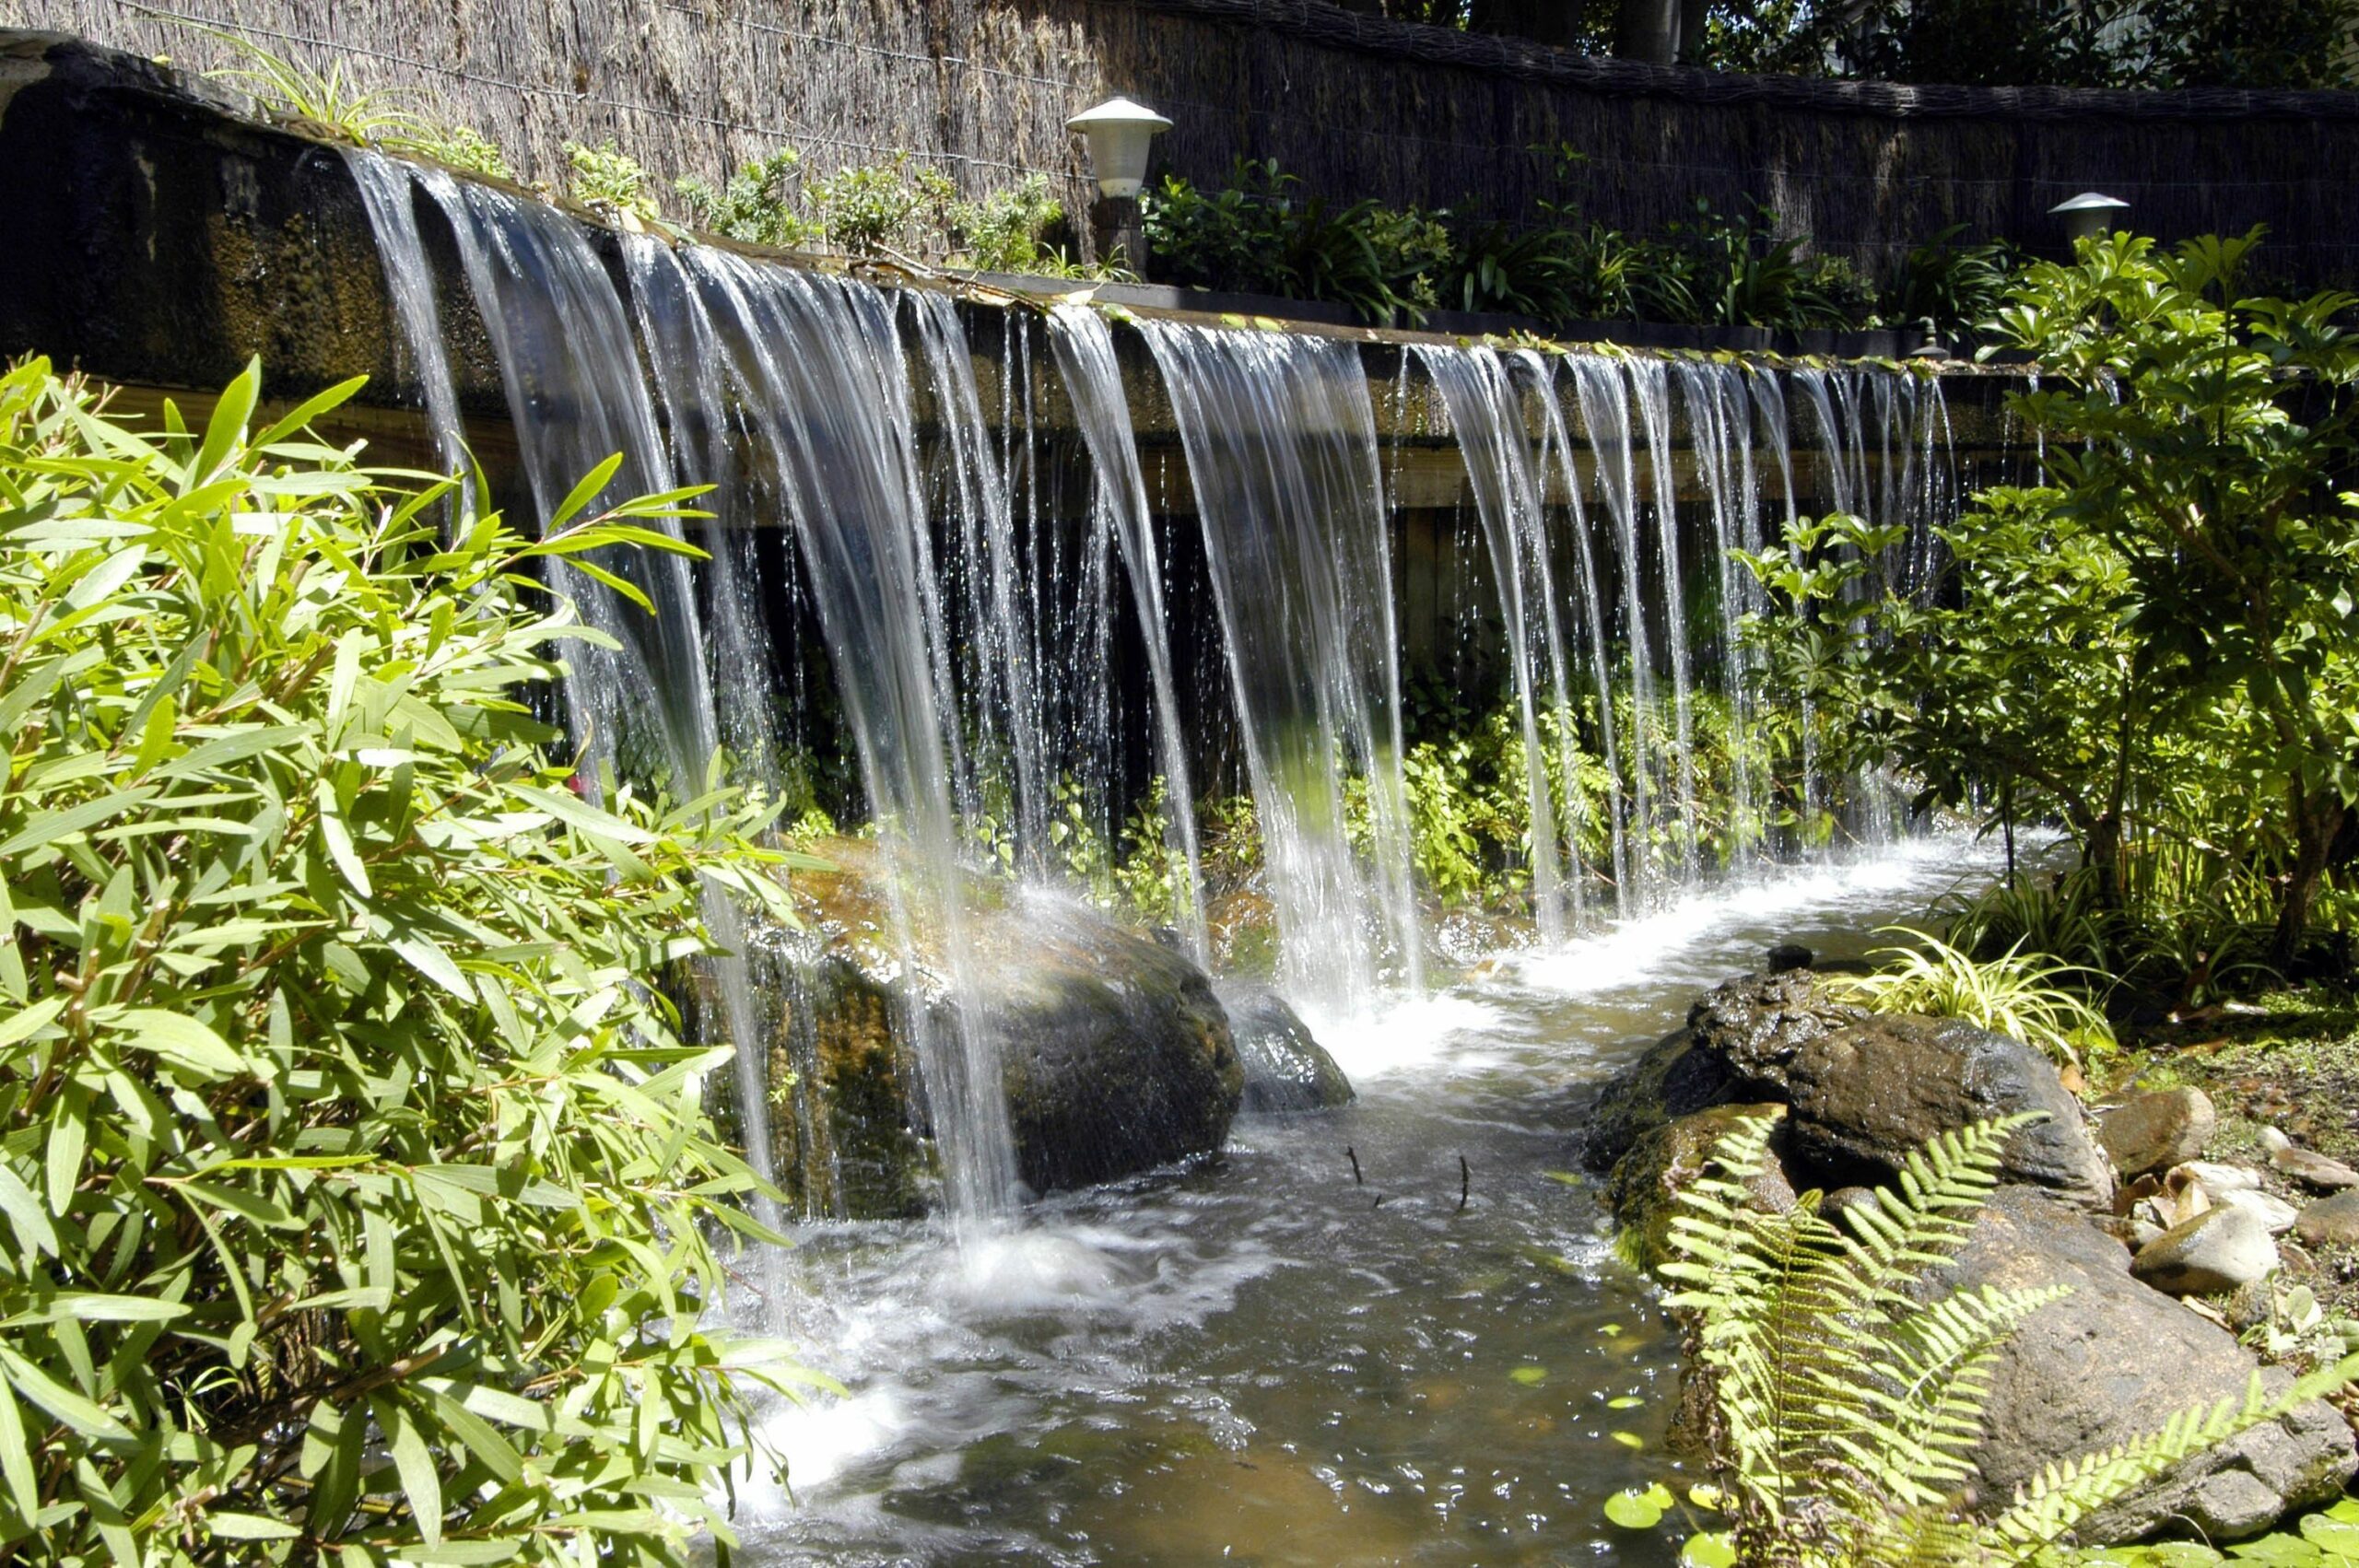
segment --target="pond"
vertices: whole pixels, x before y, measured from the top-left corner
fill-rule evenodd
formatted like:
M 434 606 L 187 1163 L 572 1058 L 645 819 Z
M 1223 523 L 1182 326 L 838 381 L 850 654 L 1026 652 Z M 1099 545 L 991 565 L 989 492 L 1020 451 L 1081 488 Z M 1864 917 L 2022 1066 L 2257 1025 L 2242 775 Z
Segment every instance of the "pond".
M 1790 869 L 1545 951 L 1504 954 L 1359 1020 L 1311 1022 L 1361 1091 L 1354 1106 L 1318 1117 L 1241 1117 L 1218 1161 L 1034 1204 L 1017 1222 L 956 1245 L 933 1224 L 807 1226 L 788 1265 L 784 1315 L 807 1364 L 841 1381 L 846 1393 L 768 1413 L 766 1433 L 789 1460 L 792 1492 L 749 1486 L 739 1511 L 754 1563 L 1468 1564 L 1673 1562 L 1678 1536 L 1625 1533 L 1602 1520 L 1605 1497 L 1667 1473 L 1663 1441 L 1677 1394 L 1677 1341 L 1643 1280 L 1616 1257 L 1595 1181 L 1577 1174 L 1580 1124 L 1600 1081 L 1680 1021 L 1697 991 L 1751 967 L 1780 939 L 1853 957 L 1878 944 L 1877 926 L 1921 919 L 1937 897 L 1992 875 L 1994 850 L 1960 838 L 1934 837 L 1845 865 Z

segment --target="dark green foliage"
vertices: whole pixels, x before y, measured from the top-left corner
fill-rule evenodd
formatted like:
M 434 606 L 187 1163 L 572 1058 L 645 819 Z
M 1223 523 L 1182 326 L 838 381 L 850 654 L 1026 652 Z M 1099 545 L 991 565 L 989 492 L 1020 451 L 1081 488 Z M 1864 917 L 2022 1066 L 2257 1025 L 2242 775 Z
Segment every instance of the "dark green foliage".
M 2107 88 L 2233 87 L 2260 88 L 2349 88 L 2359 78 L 2353 41 L 2359 39 L 2359 0 L 1870 0 L 1865 4 L 1834 4 L 1827 0 L 1723 0 L 1714 6 L 1701 63 L 1719 69 L 1846 76 L 1921 83 Z
M 2255 240 L 2195 240 L 2168 254 L 2126 234 L 2082 245 L 2076 263 L 2029 268 L 1997 320 L 2001 341 L 2037 357 L 2039 388 L 2010 397 L 2016 415 L 2045 439 L 2046 485 L 1989 489 L 1944 537 L 1952 560 L 1947 585 L 1930 598 L 1897 591 L 1865 557 L 1894 540 L 1855 519 L 1834 518 L 1796 531 L 1786 550 L 1749 559 L 1774 607 L 1756 626 L 1773 690 L 1849 716 L 1834 743 L 1851 761 L 1891 760 L 1923 781 L 1924 799 L 2011 821 L 2058 821 L 2077 841 L 2102 907 L 2121 910 L 2152 895 L 2156 858 L 2168 858 L 2177 898 L 2245 876 L 2274 888 L 2273 964 L 2292 959 L 2359 786 L 2359 539 L 2346 486 L 2359 462 L 2359 350 L 2340 323 L 2354 301 L 2338 293 L 2294 301 L 2244 295 L 2238 280 Z
M 1152 269 L 1158 278 L 1189 287 L 1329 301 L 1347 305 L 1372 325 L 1415 324 L 1438 302 L 1437 281 L 1450 250 L 1439 216 L 1364 201 L 1343 207 L 1297 195 L 1298 180 L 1272 160 L 1238 160 L 1226 187 L 1210 193 L 1175 175 L 1141 198 Z
M 638 595 L 619 572 L 688 493 L 595 509 L 614 462 L 591 474 L 532 542 L 488 516 L 441 523 L 450 488 L 363 469 L 306 428 L 358 388 L 347 383 L 256 433 L 257 370 L 230 384 L 205 428 L 138 431 L 36 360 L 0 382 L 0 1557 L 65 1564 L 471 1562 L 680 1563 L 695 1529 L 729 1537 L 714 1498 L 740 1445 L 741 1389 L 777 1352 L 719 1330 L 724 1229 L 763 1234 L 737 1207 L 758 1185 L 699 1113 L 699 1084 L 729 1054 L 687 1044 L 652 977 L 708 950 L 700 900 L 729 895 L 791 920 L 776 856 L 746 843 L 766 814 L 724 794 L 671 806 L 613 790 L 593 806 L 527 705 L 567 641 L 598 640 L 527 574 L 582 568 Z

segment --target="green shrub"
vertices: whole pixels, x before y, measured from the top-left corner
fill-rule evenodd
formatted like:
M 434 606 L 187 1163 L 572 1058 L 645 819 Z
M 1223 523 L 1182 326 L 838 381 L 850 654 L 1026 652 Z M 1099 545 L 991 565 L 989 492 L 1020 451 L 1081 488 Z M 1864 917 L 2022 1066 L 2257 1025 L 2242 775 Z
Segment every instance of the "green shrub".
M 804 196 L 820 237 L 829 245 L 855 257 L 920 257 L 941 249 L 934 237 L 947 233 L 957 195 L 954 184 L 938 170 L 914 162 L 908 153 L 898 153 L 880 164 L 841 169 L 832 175 L 805 183 Z
M 411 492 L 307 432 L 357 381 L 249 436 L 259 370 L 231 382 L 204 431 L 138 432 L 37 360 L 0 380 L 0 1556 L 71 1564 L 414 1561 L 676 1563 L 693 1528 L 730 1537 L 710 1497 L 737 1454 L 730 1414 L 772 1350 L 713 1328 L 724 1281 L 711 1236 L 759 1229 L 733 1205 L 757 1186 L 699 1114 L 699 1083 L 728 1054 L 685 1045 L 653 976 L 705 950 L 698 884 L 788 914 L 773 866 L 743 840 L 761 815 L 722 794 L 668 810 L 620 789 L 590 805 L 526 704 L 566 641 L 597 640 L 523 574 L 568 559 L 612 579 L 617 547 L 667 544 L 644 522 L 678 512 L 687 491 L 592 512 L 614 465 L 594 472 L 532 543 L 486 516 L 437 532 L 448 486 Z
M 785 148 L 746 163 L 731 175 L 723 189 L 717 193 L 709 182 L 692 178 L 678 179 L 674 185 L 687 205 L 694 224 L 706 231 L 747 243 L 793 249 L 809 243 L 817 237 L 817 226 L 796 211 L 794 193 L 788 181 L 800 170 L 801 158 L 793 148 Z
M 570 168 L 568 193 L 576 201 L 615 217 L 653 224 L 659 216 L 651 173 L 610 137 L 594 146 L 569 140 L 562 145 Z

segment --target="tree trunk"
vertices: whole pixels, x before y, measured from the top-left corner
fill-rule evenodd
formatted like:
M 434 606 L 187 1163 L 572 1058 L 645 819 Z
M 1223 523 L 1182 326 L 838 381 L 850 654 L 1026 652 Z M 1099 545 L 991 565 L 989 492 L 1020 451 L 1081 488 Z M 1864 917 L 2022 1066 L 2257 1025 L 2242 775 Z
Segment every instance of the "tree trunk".
M 2337 837 L 2349 815 L 2349 807 L 2331 794 L 2312 800 L 2297 782 L 2288 791 L 2295 848 L 2280 893 L 2278 916 L 2271 944 L 2270 962 L 2282 972 L 2288 972 L 2297 957 L 2307 929 L 2310 908 Z
M 1709 0 L 1678 0 L 1676 57 L 1681 64 L 1696 64 L 1701 63 L 1707 42 Z
M 1615 53 L 1622 58 L 1665 65 L 1674 63 L 1678 45 L 1680 0 L 1620 0 L 1617 22 Z

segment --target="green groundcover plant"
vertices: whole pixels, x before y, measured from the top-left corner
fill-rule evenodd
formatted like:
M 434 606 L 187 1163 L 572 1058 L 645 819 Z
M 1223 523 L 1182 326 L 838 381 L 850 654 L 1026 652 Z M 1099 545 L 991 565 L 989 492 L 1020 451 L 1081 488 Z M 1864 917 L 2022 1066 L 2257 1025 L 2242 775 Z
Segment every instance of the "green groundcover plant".
M 774 856 L 747 843 L 763 813 L 725 793 L 672 807 L 608 786 L 591 805 L 524 699 L 559 673 L 558 649 L 593 637 L 527 574 L 566 559 L 612 578 L 687 493 L 596 508 L 614 466 L 592 474 L 533 542 L 487 515 L 441 524 L 450 487 L 368 470 L 308 432 L 354 382 L 252 434 L 259 370 L 237 378 L 204 429 L 139 430 L 38 359 L 0 379 L 0 1559 L 61 1563 L 682 1562 L 695 1529 L 730 1543 L 722 1504 L 749 1385 L 789 1375 L 771 1344 L 730 1340 L 712 1321 L 725 1281 L 714 1237 L 759 1231 L 737 1206 L 758 1184 L 700 1115 L 699 1082 L 726 1053 L 688 1045 L 652 976 L 707 949 L 699 899 L 735 896 L 786 917 Z

